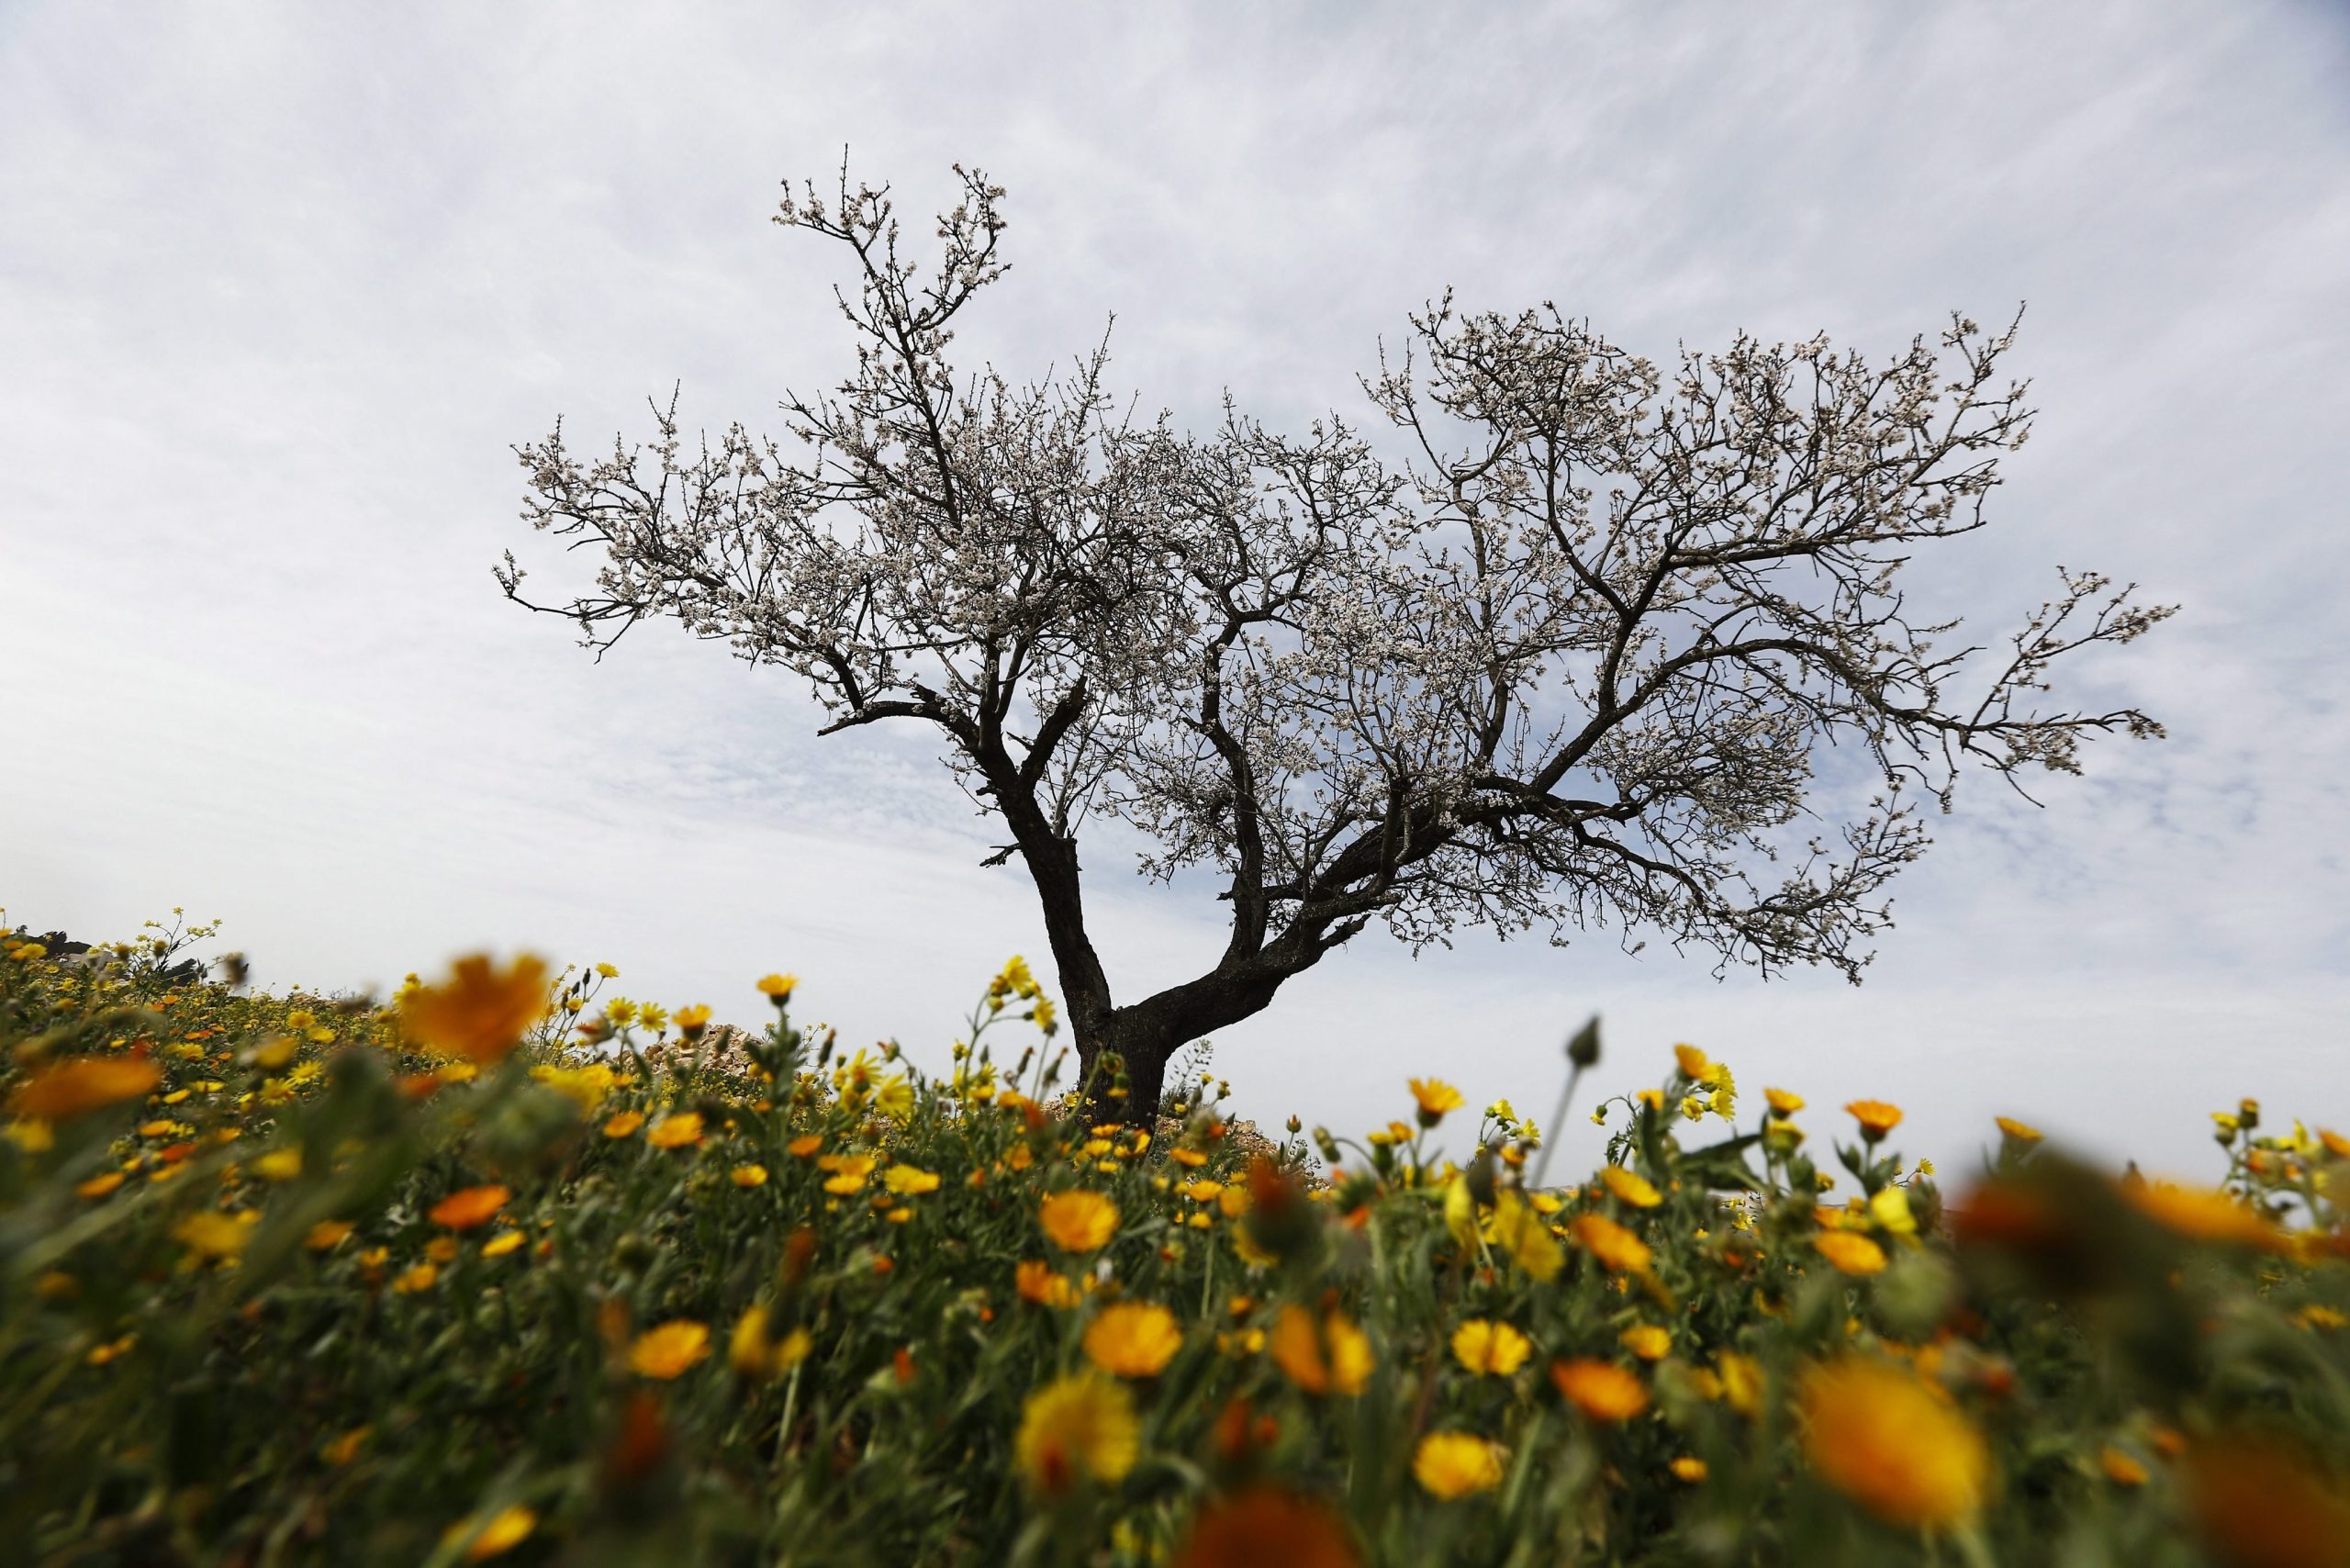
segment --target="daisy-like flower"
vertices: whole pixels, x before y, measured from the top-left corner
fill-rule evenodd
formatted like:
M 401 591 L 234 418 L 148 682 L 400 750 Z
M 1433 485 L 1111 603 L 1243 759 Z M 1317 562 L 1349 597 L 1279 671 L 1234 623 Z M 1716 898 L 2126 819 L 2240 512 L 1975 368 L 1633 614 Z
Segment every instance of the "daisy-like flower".
M 1684 1043 L 1673 1046 L 1677 1068 L 1682 1075 L 1694 1082 L 1707 1083 L 1713 1081 L 1714 1065 L 1706 1053 L 1693 1045 Z
M 424 1049 L 484 1064 L 501 1060 L 548 1012 L 552 1003 L 548 967 L 535 956 L 522 955 L 503 969 L 495 969 L 487 954 L 457 959 L 448 979 L 437 985 L 406 988 L 397 999 L 402 1027 Z
M 1600 1179 L 1611 1193 L 1620 1201 L 1637 1208 L 1652 1208 L 1661 1204 L 1663 1196 L 1651 1182 L 1635 1172 L 1619 1167 L 1608 1166 L 1600 1170 Z
M 1081 1346 L 1087 1358 L 1101 1369 L 1122 1378 L 1155 1377 L 1183 1345 L 1183 1333 L 1171 1312 L 1157 1304 L 1125 1302 L 1104 1307 L 1087 1327 Z
M 162 1079 L 162 1068 L 142 1057 L 83 1057 L 63 1061 L 40 1070 L 16 1091 L 9 1103 L 18 1116 L 47 1123 L 60 1122 L 148 1095 Z
M 766 995 L 779 1008 L 785 1006 L 798 983 L 796 975 L 782 973 L 770 973 L 757 981 L 757 989 Z
M 607 1120 L 602 1128 L 603 1137 L 612 1139 L 621 1139 L 634 1135 L 644 1124 L 645 1118 L 643 1113 L 632 1110 L 619 1113 Z
M 510 1190 L 503 1185 L 489 1184 L 466 1188 L 446 1196 L 431 1209 L 428 1216 L 433 1224 L 457 1232 L 474 1229 L 487 1222 L 500 1211 L 512 1196 Z
M 1995 1119 L 2004 1137 L 2020 1145 L 2037 1144 L 2042 1140 L 2043 1135 L 2040 1130 L 2018 1120 L 2004 1116 L 1999 1116 Z
M 706 1358 L 711 1352 L 711 1336 L 707 1326 L 698 1321 L 682 1319 L 666 1322 L 636 1337 L 626 1355 L 630 1368 L 639 1375 L 663 1381 L 674 1380 Z
M 1914 1528 L 1962 1524 L 1979 1514 L 1988 1496 L 1991 1479 L 1990 1451 L 1977 1429 L 1911 1371 L 1853 1355 L 1813 1369 L 1803 1377 L 1799 1394 L 1803 1449 L 1812 1469 L 1831 1485 L 1887 1522 Z
M 1649 1267 L 1652 1255 L 1651 1249 L 1633 1232 L 1604 1215 L 1595 1214 L 1577 1215 L 1571 1226 L 1575 1240 L 1612 1272 L 1641 1272 Z
M 1504 1474 L 1505 1451 L 1497 1444 L 1468 1433 L 1440 1430 L 1425 1436 L 1416 1450 L 1412 1465 L 1414 1476 L 1431 1495 L 1447 1501 L 1498 1488 Z
M 1864 1276 L 1882 1272 L 1887 1264 L 1886 1255 L 1875 1240 L 1849 1229 L 1824 1230 L 1813 1238 L 1813 1245 L 1834 1268 L 1847 1275 Z
M 1017 1265 L 1015 1271 L 1015 1290 L 1024 1299 L 1038 1305 L 1055 1308 L 1065 1308 L 1074 1305 L 1078 1299 L 1077 1289 L 1069 1278 L 1054 1271 L 1049 1264 L 1040 1260 L 1024 1260 Z
M 1873 1144 L 1887 1135 L 1903 1120 L 1904 1113 L 1899 1107 L 1882 1101 L 1863 1099 L 1850 1103 L 1843 1108 L 1860 1123 L 1864 1139 Z
M 1018 1469 L 1033 1489 L 1048 1497 L 1064 1496 L 1087 1481 L 1114 1485 L 1131 1471 L 1139 1453 L 1139 1424 L 1131 1397 L 1123 1385 L 1095 1372 L 1061 1378 L 1028 1396 L 1015 1439 L 1014 1458 Z
M 1664 1327 L 1650 1324 L 1637 1324 L 1623 1330 L 1618 1336 L 1619 1343 L 1639 1359 L 1651 1361 L 1660 1361 L 1670 1352 L 1672 1334 Z
M 646 1141 L 654 1148 L 665 1150 L 674 1150 L 699 1143 L 704 1134 L 704 1119 L 699 1113 L 683 1112 L 664 1115 L 646 1134 Z
M 1774 1114 L 1780 1118 L 1791 1117 L 1805 1108 L 1807 1101 L 1800 1095 L 1780 1088 L 1767 1088 L 1764 1092 L 1766 1101 Z
M 1550 1377 L 1562 1396 L 1591 1420 L 1614 1424 L 1631 1419 L 1646 1409 L 1650 1400 L 1646 1387 L 1633 1372 L 1614 1363 L 1586 1357 L 1552 1362 Z
M 1532 1348 L 1527 1337 L 1512 1325 L 1480 1318 L 1466 1321 L 1451 1335 L 1450 1347 L 1456 1359 L 1471 1373 L 1508 1377 L 1525 1362 Z
M 1417 1106 L 1416 1116 L 1422 1127 L 1435 1127 L 1448 1113 L 1464 1103 L 1460 1090 L 1440 1080 L 1414 1078 L 1407 1081 Z
M 1376 1362 L 1368 1338 L 1348 1316 L 1335 1311 L 1319 1317 L 1304 1306 L 1292 1304 L 1283 1306 L 1269 1343 L 1275 1361 L 1295 1384 L 1311 1394 L 1360 1394 Z
M 754 1163 L 746 1163 L 734 1167 L 730 1172 L 730 1179 L 739 1189 L 752 1189 L 764 1185 L 769 1179 L 769 1172 L 764 1165 Z
M 1061 1250 L 1082 1253 L 1093 1251 L 1104 1246 L 1116 1232 L 1120 1216 L 1116 1205 L 1106 1195 L 1088 1190 L 1073 1189 L 1048 1195 L 1040 1205 L 1039 1219 L 1046 1237 Z

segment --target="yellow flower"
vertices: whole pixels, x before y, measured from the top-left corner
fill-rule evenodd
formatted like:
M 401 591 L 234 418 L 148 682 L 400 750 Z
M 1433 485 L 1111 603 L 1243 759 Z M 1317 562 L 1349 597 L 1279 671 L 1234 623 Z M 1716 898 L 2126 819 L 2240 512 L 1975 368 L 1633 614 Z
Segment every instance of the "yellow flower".
M 683 1319 L 666 1322 L 637 1337 L 629 1348 L 627 1359 L 630 1368 L 640 1375 L 665 1381 L 677 1378 L 710 1355 L 710 1333 L 707 1326 L 698 1321 Z
M 1586 1214 L 1576 1216 L 1571 1227 L 1575 1239 L 1608 1270 L 1617 1272 L 1639 1272 L 1646 1271 L 1653 1256 L 1649 1247 L 1628 1229 L 1602 1215 Z
M 236 1258 L 244 1249 L 260 1217 L 258 1212 L 250 1210 L 232 1215 L 207 1210 L 188 1215 L 174 1227 L 173 1236 L 187 1247 L 195 1258 L 220 1260 Z
M 1762 1415 L 1764 1381 L 1761 1367 L 1751 1357 L 1733 1351 L 1723 1351 L 1716 1357 L 1715 1371 L 1721 1396 L 1737 1411 L 1751 1419 Z
M 1618 1337 L 1620 1343 L 1640 1360 L 1653 1361 L 1661 1360 L 1670 1351 L 1671 1335 L 1668 1329 L 1656 1325 L 1639 1324 L 1625 1328 Z
M 532 1509 L 517 1504 L 501 1510 L 480 1525 L 464 1554 L 468 1562 L 481 1562 L 503 1554 L 532 1535 L 539 1518 Z M 463 1540 L 475 1523 L 468 1519 L 452 1527 L 443 1536 L 444 1544 Z
M 532 1078 L 571 1100 L 582 1116 L 592 1114 L 615 1086 L 618 1076 L 610 1066 L 601 1063 L 592 1063 L 582 1066 L 565 1068 L 543 1063 L 532 1069 Z
M 2143 1485 L 2151 1476 L 2145 1465 L 2124 1451 L 2109 1444 L 2102 1447 L 2098 1456 L 2098 1466 L 2108 1479 L 2120 1485 L 2132 1487 Z
M 1773 1113 L 1782 1118 L 1790 1117 L 1806 1107 L 1806 1101 L 1801 1095 L 1779 1088 L 1767 1088 L 1764 1092 L 1766 1100 Z
M 1407 1081 L 1417 1105 L 1417 1118 L 1423 1126 L 1434 1127 L 1449 1110 L 1457 1109 L 1463 1103 L 1460 1090 L 1441 1080 L 1415 1078 Z
M 1693 1045 L 1684 1043 L 1674 1045 L 1673 1049 L 1677 1067 L 1682 1075 L 1695 1082 L 1711 1082 L 1714 1066 L 1705 1052 Z
M 1415 1477 L 1428 1493 L 1441 1500 L 1453 1500 L 1472 1494 L 1494 1490 L 1500 1485 L 1504 1473 L 1505 1450 L 1486 1439 L 1463 1432 L 1441 1431 L 1424 1436 L 1416 1450 L 1412 1465 Z
M 428 1215 L 432 1223 L 449 1229 L 462 1231 L 476 1228 L 490 1220 L 511 1199 L 510 1190 L 504 1186 L 492 1184 L 468 1188 L 451 1194 L 433 1206 Z
M 1860 1123 L 1865 1140 L 1872 1142 L 1881 1139 L 1902 1121 L 1904 1114 L 1900 1108 L 1885 1102 L 1863 1099 L 1850 1103 L 1843 1108 Z
M 1662 1203 L 1662 1195 L 1651 1182 L 1637 1173 L 1619 1167 L 1607 1166 L 1600 1173 L 1601 1181 L 1618 1200 L 1638 1208 L 1654 1208 Z
M 303 1169 L 302 1151 L 298 1148 L 274 1149 L 257 1157 L 252 1163 L 255 1174 L 268 1181 L 280 1182 L 292 1180 L 299 1176 Z
M 1977 1429 L 1912 1372 L 1871 1360 L 1849 1356 L 1807 1372 L 1800 1388 L 1803 1446 L 1809 1464 L 1825 1481 L 1884 1520 L 1909 1527 L 1950 1526 L 1975 1518 L 1986 1504 L 1991 1481 L 1990 1452 Z
M 523 955 L 503 972 L 494 969 L 487 955 L 474 955 L 457 960 L 448 980 L 436 986 L 420 986 L 404 991 L 397 1001 L 401 1021 L 408 1033 L 424 1048 L 485 1064 L 502 1059 L 545 1014 L 550 1007 L 549 977 L 545 963 L 534 956 Z
M 936 1191 L 942 1183 L 938 1173 L 906 1165 L 894 1165 L 884 1174 L 884 1185 L 889 1191 L 901 1196 L 920 1195 Z
M 674 1015 L 674 1019 L 683 1035 L 689 1039 L 699 1038 L 706 1030 L 711 1016 L 711 1010 L 708 1005 L 697 1003 L 679 1007 Z
M 1083 1352 L 1095 1365 L 1117 1376 L 1134 1378 L 1156 1376 L 1181 1349 L 1184 1337 L 1172 1314 L 1157 1304 L 1122 1303 L 1103 1308 L 1087 1327 L 1083 1338 Z
M 1139 1426 L 1131 1397 L 1123 1385 L 1093 1372 L 1061 1378 L 1027 1396 L 1015 1441 L 1015 1462 L 1031 1487 L 1047 1496 L 1060 1497 L 1088 1480 L 1114 1484 L 1130 1473 L 1139 1451 Z
M 75 1191 L 79 1197 L 93 1200 L 105 1197 L 122 1185 L 126 1178 L 121 1171 L 109 1171 L 91 1178 L 77 1184 Z
M 1563 1268 L 1564 1252 L 1536 1208 L 1513 1189 L 1501 1193 L 1491 1221 L 1491 1237 L 1523 1271 L 1539 1282 L 1548 1282 Z
M 339 1245 L 352 1233 L 354 1226 L 351 1221 L 328 1220 L 316 1223 L 306 1235 L 305 1245 L 309 1250 L 327 1251 Z
M 2334 1331 L 2350 1326 L 2350 1316 L 2340 1311 L 2319 1304 L 2311 1304 L 2302 1307 L 2294 1316 L 2294 1321 L 2307 1329 Z
M 431 1262 L 420 1262 L 409 1268 L 395 1280 L 393 1287 L 396 1293 L 405 1294 L 417 1294 L 431 1288 L 436 1283 L 439 1276 L 439 1268 Z
M 643 1113 L 632 1110 L 616 1114 L 605 1122 L 602 1131 L 606 1138 L 620 1139 L 632 1136 L 643 1126 L 645 1118 Z
M 1863 1276 L 1878 1273 L 1887 1266 L 1887 1258 L 1882 1248 L 1870 1238 L 1853 1231 L 1838 1229 L 1823 1231 L 1813 1238 L 1813 1245 L 1834 1268 L 1848 1275 Z
M 821 1135 L 807 1134 L 792 1138 L 787 1146 L 788 1152 L 795 1158 L 805 1159 L 813 1157 L 822 1147 L 823 1141 Z
M 2004 1116 L 1998 1116 L 1994 1119 L 2005 1137 L 2020 1144 L 2034 1144 L 2042 1141 L 2044 1135 L 2039 1130 L 2018 1120 Z
M 733 1168 L 730 1173 L 730 1179 L 738 1188 L 752 1189 L 765 1184 L 769 1180 L 769 1173 L 765 1166 L 755 1163 L 746 1163 Z
M 1897 1236 L 1913 1236 L 1917 1230 L 1917 1223 L 1908 1203 L 1908 1194 L 1903 1187 L 1889 1184 L 1881 1188 L 1869 1198 L 1867 1206 L 1871 1220 L 1887 1233 Z
M 1015 1271 L 1015 1289 L 1023 1298 L 1041 1305 L 1057 1308 L 1066 1308 L 1074 1305 L 1078 1298 L 1075 1287 L 1067 1277 L 1057 1272 L 1046 1263 L 1040 1260 L 1024 1260 L 1017 1265 Z
M 483 1258 L 501 1257 L 517 1249 L 526 1241 L 524 1235 L 520 1230 L 509 1228 L 502 1231 L 483 1243 L 480 1251 Z
M 685 1112 L 666 1114 L 655 1124 L 646 1135 L 647 1143 L 655 1148 L 670 1150 L 691 1146 L 700 1141 L 704 1132 L 704 1119 L 699 1113 Z
M 1479 1318 L 1466 1321 L 1451 1335 L 1450 1347 L 1460 1366 L 1472 1373 L 1506 1377 L 1515 1373 L 1530 1354 L 1530 1340 L 1513 1325 Z
M 617 968 L 609 962 L 599 962 L 594 967 L 595 973 L 605 980 L 615 980 L 619 978 L 620 972 Z
M 1649 1402 L 1648 1391 L 1635 1373 L 1614 1363 L 1588 1358 L 1554 1361 L 1550 1369 L 1552 1381 L 1560 1393 L 1591 1420 L 1611 1423 L 1626 1421 L 1645 1411 Z
M 148 1059 L 129 1057 L 71 1058 L 40 1070 L 14 1092 L 9 1103 L 16 1114 L 41 1122 L 58 1123 L 148 1094 L 162 1079 L 162 1068 Z
M 850 1156 L 827 1156 L 819 1160 L 820 1167 L 833 1172 L 822 1184 L 825 1192 L 843 1196 L 853 1194 L 862 1190 L 877 1163 L 876 1158 L 868 1153 Z
M 771 1338 L 769 1313 L 764 1305 L 754 1305 L 739 1319 L 729 1341 L 729 1365 L 737 1374 L 752 1381 L 771 1381 L 802 1362 L 812 1350 L 812 1340 L 804 1327 L 794 1327 L 778 1341 Z
M 1335 1311 L 1321 1318 L 1302 1305 L 1292 1304 L 1283 1306 L 1270 1342 L 1275 1363 L 1300 1387 L 1312 1394 L 1360 1394 L 1376 1362 L 1367 1337 L 1348 1316 Z
M 1120 1216 L 1116 1205 L 1102 1193 L 1082 1189 L 1073 1189 L 1048 1195 L 1041 1204 L 1039 1217 L 1046 1237 L 1063 1251 L 1091 1252 L 1105 1245 L 1116 1232 Z
M 796 975 L 770 973 L 757 981 L 757 989 L 771 999 L 779 1007 L 789 1000 L 798 982 Z
M 1680 1456 L 1671 1461 L 1668 1468 L 1676 1478 L 1692 1484 L 1705 1482 L 1708 1473 L 1708 1468 L 1703 1460 L 1691 1456 Z

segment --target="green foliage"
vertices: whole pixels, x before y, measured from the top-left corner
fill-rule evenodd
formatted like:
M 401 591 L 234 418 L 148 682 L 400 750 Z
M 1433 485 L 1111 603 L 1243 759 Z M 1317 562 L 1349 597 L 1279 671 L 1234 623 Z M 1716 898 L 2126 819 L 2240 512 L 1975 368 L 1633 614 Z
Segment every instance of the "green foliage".
M 1147 1137 L 1061 1094 L 1049 1035 L 1001 1063 L 990 1033 L 1053 1019 L 1017 961 L 988 988 L 945 1080 L 792 1026 L 788 977 L 769 977 L 775 1025 L 753 1040 L 607 994 L 611 973 L 489 969 L 378 1004 L 258 994 L 173 969 L 178 930 L 93 958 L 0 938 L 0 1541 L 26 1562 L 1202 1563 L 1901 1562 L 2340 1562 L 2350 1531 L 2339 1458 L 2350 1450 L 2350 1244 L 2338 1204 L 2350 1142 L 2228 1113 L 2224 1192 L 2133 1187 L 2066 1161 L 2013 1124 L 1962 1203 L 1887 1147 L 1890 1108 L 1862 1103 L 1835 1180 L 1809 1158 L 1792 1095 L 1740 1124 L 1728 1070 L 1689 1049 L 1657 1088 L 1606 1102 L 1611 1168 L 1563 1189 L 1528 1185 L 1542 1134 L 1505 1103 L 1488 1109 L 1466 1170 L 1428 1154 L 1430 1129 L 1466 1114 L 1446 1084 L 1416 1080 L 1412 1115 L 1362 1139 L 1247 1148 L 1209 1092 Z M 536 1028 L 464 1033 L 523 992 Z

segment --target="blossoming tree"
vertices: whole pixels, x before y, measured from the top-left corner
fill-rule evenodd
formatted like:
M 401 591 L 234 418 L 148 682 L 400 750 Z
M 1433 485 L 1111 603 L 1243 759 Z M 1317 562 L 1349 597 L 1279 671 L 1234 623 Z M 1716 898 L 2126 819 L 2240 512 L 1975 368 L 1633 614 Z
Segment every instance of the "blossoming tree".
M 1945 809 L 1963 769 L 2074 771 L 2087 733 L 2161 734 L 2143 712 L 2046 707 L 2052 666 L 2082 647 L 2134 639 L 2169 612 L 2079 571 L 1995 650 L 1941 643 L 1956 626 L 1912 616 L 1901 576 L 1921 546 L 1983 528 L 2000 454 L 2023 442 L 2032 413 L 1999 367 L 2014 338 L 1962 319 L 1878 364 L 1818 339 L 1787 347 L 1745 337 L 1660 368 L 1550 308 L 1475 316 L 1436 302 L 1371 378 L 1364 430 L 1334 414 L 1293 435 L 1233 412 L 1205 434 L 1133 419 L 1105 386 L 1103 350 L 1035 385 L 953 367 L 953 323 L 1002 271 L 1002 190 L 959 168 L 963 187 L 927 269 L 906 256 L 887 187 L 789 194 L 776 221 L 838 243 L 856 278 L 840 304 L 857 345 L 854 367 L 833 392 L 784 400 L 790 445 L 735 425 L 689 446 L 669 403 L 650 443 L 584 458 L 556 431 L 522 448 L 531 523 L 598 552 L 595 586 L 558 605 L 531 600 L 511 553 L 498 576 L 510 598 L 572 619 L 597 650 L 655 618 L 807 679 L 831 718 L 822 734 L 882 722 L 932 726 L 962 788 L 1001 823 L 1035 885 L 1080 1056 L 1122 1058 L 1137 1116 L 1157 1104 L 1166 1059 L 1181 1043 L 1263 1010 L 1283 983 L 1378 921 L 1416 949 L 1469 923 L 1511 931 L 1651 933 L 1761 970 L 1827 963 L 1855 980 L 1887 917 L 1884 888 L 1927 845 L 1916 802 Z M 1212 968 L 1153 995 L 1120 1000 L 1090 935 L 1077 834 L 1089 818 L 1124 823 L 1151 877 L 1204 868 L 1220 882 L 1230 936 Z

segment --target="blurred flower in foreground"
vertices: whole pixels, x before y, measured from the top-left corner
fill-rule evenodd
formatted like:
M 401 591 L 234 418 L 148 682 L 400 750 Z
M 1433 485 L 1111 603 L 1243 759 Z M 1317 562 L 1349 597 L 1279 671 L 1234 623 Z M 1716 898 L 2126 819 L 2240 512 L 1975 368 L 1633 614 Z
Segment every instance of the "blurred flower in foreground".
M 1814 1471 L 1833 1486 L 1889 1523 L 1917 1527 L 1954 1525 L 1975 1518 L 1986 1500 L 1991 1477 L 1989 1451 L 1977 1429 L 1914 1372 L 1855 1356 L 1813 1368 L 1803 1379 L 1800 1391 L 1805 1453 Z
M 17 1089 L 11 1098 L 11 1109 L 18 1115 L 47 1122 L 59 1122 L 148 1094 L 162 1079 L 162 1068 L 142 1058 L 79 1058 L 46 1068 Z
M 500 972 L 485 954 L 458 958 L 449 979 L 437 985 L 408 988 L 398 999 L 400 1020 L 409 1035 L 424 1048 L 485 1064 L 504 1058 L 550 1010 L 549 970 L 542 959 L 526 953 Z
M 1213 1501 L 1202 1509 L 1175 1559 L 1176 1568 L 1360 1568 L 1360 1562 L 1343 1521 L 1323 1503 L 1276 1487 L 1257 1486 Z
M 1413 1475 L 1428 1493 L 1444 1501 L 1497 1488 L 1503 1478 L 1504 1452 L 1496 1444 L 1470 1433 L 1448 1431 L 1429 1433 L 1419 1442 L 1412 1462 Z
M 1060 1378 L 1028 1396 L 1014 1445 L 1017 1466 L 1033 1488 L 1048 1496 L 1063 1496 L 1083 1479 L 1113 1484 L 1123 1479 L 1136 1462 L 1139 1447 L 1139 1427 L 1132 1400 L 1124 1386 L 1093 1372 Z

